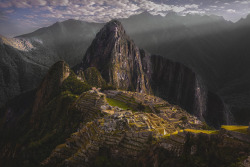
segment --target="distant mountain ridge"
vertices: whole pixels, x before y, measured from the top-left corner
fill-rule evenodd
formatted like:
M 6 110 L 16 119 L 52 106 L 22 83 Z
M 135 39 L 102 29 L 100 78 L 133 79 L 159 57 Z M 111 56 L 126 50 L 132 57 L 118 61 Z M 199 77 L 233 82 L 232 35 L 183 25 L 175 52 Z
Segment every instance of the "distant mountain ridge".
M 50 66 L 60 60 L 65 60 L 71 66 L 77 64 L 77 62 L 81 61 L 83 55 L 97 32 L 102 26 L 103 24 L 89 23 L 73 20 L 68 20 L 62 23 L 58 22 L 48 27 L 40 29 L 29 34 L 22 35 L 11 39 L 0 37 L 6 41 L 0 43 L 0 53 L 1 57 L 0 62 L 1 65 L 0 70 L 0 85 L 3 89 L 0 90 L 0 106 L 4 105 L 6 101 L 22 93 L 36 88 L 48 70 Z M 20 46 L 14 46 L 19 43 L 13 43 L 13 41 L 27 41 L 33 47 L 28 50 L 20 50 Z

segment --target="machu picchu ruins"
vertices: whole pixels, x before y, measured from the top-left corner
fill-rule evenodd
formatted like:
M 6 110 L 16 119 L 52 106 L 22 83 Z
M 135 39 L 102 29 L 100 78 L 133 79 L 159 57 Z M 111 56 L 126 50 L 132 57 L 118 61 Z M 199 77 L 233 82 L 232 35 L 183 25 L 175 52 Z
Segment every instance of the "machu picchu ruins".
M 213 139 L 220 135 L 224 140 L 231 140 L 225 147 L 229 147 L 230 143 L 248 145 L 250 144 L 249 135 L 250 134 L 228 130 L 228 126 L 222 126 L 221 130 L 203 130 L 204 123 L 194 116 L 192 116 L 178 106 L 172 105 L 160 98 L 154 96 L 136 92 L 117 90 L 106 90 L 100 93 L 100 89 L 92 88 L 93 89 L 80 96 L 76 104 L 79 109 L 90 114 L 93 109 L 102 113 L 93 120 L 78 128 L 77 132 L 73 133 L 70 138 L 66 140 L 66 143 L 57 146 L 51 154 L 42 164 L 49 166 L 59 163 L 68 166 L 73 166 L 80 163 L 90 165 L 103 147 L 109 148 L 111 155 L 118 158 L 135 160 L 142 156 L 144 151 L 151 150 L 154 145 L 158 147 L 169 151 L 178 157 L 183 155 L 188 139 L 196 140 L 201 137 L 209 138 Z M 113 104 L 109 105 L 107 98 L 111 98 L 126 104 L 130 109 L 119 108 Z M 198 151 L 196 145 L 192 145 L 190 155 L 195 155 Z M 137 104 L 144 106 L 144 111 L 135 111 Z M 239 127 L 234 130 L 243 129 L 246 133 L 248 127 Z M 150 110 L 145 110 L 150 105 Z

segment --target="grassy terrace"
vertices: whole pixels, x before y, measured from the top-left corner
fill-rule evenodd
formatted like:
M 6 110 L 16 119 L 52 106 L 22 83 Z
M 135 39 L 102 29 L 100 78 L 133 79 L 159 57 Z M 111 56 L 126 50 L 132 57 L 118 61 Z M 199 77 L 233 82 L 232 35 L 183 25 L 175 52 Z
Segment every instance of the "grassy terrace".
M 244 134 L 248 133 L 248 126 L 240 126 L 234 125 L 236 126 L 228 125 L 222 125 L 221 128 L 229 131 L 234 131 L 242 133 L 246 133 Z
M 116 106 L 122 109 L 127 110 L 134 110 L 125 103 L 121 101 L 115 99 L 109 98 L 107 98 L 107 102 L 110 103 L 108 104 L 114 107 Z
M 119 100 L 111 98 L 106 98 L 108 103 L 110 103 L 108 104 L 114 107 L 116 106 L 124 110 L 132 110 L 133 112 L 137 112 L 139 111 L 148 113 L 152 113 L 152 111 L 149 106 L 145 105 L 141 104 L 143 103 L 138 103 L 133 99 L 125 100 L 125 98 L 123 102 L 123 100 Z
M 190 129 L 186 129 L 183 131 L 194 133 L 198 133 L 211 134 L 218 134 L 219 131 L 217 130 L 200 130 Z

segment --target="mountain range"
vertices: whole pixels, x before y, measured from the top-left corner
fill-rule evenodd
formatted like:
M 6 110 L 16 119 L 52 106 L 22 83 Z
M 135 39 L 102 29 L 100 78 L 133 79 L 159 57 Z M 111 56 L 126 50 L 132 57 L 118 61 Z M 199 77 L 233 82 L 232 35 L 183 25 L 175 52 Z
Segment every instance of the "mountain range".
M 144 11 L 144 13 L 120 20 L 129 36 L 133 39 L 135 44 L 144 49 L 146 54 L 148 52 L 155 55 L 159 55 L 183 64 L 199 75 L 209 91 L 219 95 L 226 104 L 226 108 L 233 113 L 235 121 L 247 124 L 249 116 L 249 90 L 249 81 L 248 58 L 249 48 L 247 44 L 249 40 L 248 36 L 249 32 L 249 16 L 235 23 L 225 21 L 222 17 L 214 16 L 206 16 L 194 15 L 180 16 L 174 13 L 170 13 L 164 17 L 160 16 L 154 16 Z M 13 39 L 17 41 L 1 37 L 1 56 L 1 71 L 2 75 L 1 80 L 1 104 L 21 93 L 36 88 L 51 65 L 59 60 L 64 60 L 72 67 L 80 62 L 84 54 L 97 33 L 103 25 L 99 23 L 89 23 L 81 21 L 72 20 L 68 20 L 63 22 L 58 22 L 48 27 L 42 28 L 32 33 L 19 36 Z M 27 50 L 23 50 L 21 46 L 12 43 L 25 43 L 26 40 L 32 47 Z
M 220 130 L 216 130 L 206 124 L 206 122 L 219 129 L 220 125 L 228 123 L 230 114 L 222 99 L 208 89 L 201 76 L 186 66 L 163 57 L 151 54 L 137 46 L 126 33 L 120 21 L 112 20 L 104 25 L 91 43 L 82 59 L 72 68 L 64 61 L 58 61 L 51 67 L 37 88 L 22 94 L 9 101 L 0 111 L 0 132 L 3 137 L 0 140 L 0 166 L 7 166 L 185 166 L 216 166 L 249 165 L 250 142 L 249 138 L 250 130 L 248 126 L 221 126 Z M 32 49 L 33 44 L 26 40 L 24 50 Z

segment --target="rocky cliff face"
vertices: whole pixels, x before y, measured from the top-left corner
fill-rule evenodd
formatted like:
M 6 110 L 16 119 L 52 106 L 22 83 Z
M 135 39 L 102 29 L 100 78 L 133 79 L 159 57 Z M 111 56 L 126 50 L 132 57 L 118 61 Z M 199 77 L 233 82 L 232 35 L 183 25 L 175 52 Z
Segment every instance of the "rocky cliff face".
M 148 73 L 143 70 L 143 63 L 142 56 L 140 50 L 134 43 L 126 34 L 120 22 L 116 21 L 111 21 L 105 25 L 103 29 L 96 35 L 96 37 L 87 51 L 81 64 L 76 67 L 76 71 L 84 70 L 90 67 L 96 67 L 101 73 L 104 79 L 110 84 L 120 89 L 129 90 L 134 90 L 140 92 L 145 92 L 150 93 L 150 87 L 149 78 L 147 77 Z M 149 55 L 145 54 L 144 56 L 146 57 Z
M 211 125 L 218 127 L 222 124 L 228 124 L 232 123 L 232 119 L 229 108 L 227 106 L 219 96 L 209 91 L 199 75 L 198 75 L 187 67 L 181 64 L 167 59 L 160 56 L 151 56 L 151 60 L 152 72 L 151 81 L 152 89 L 155 94 L 156 95 L 181 106 L 191 113 L 195 115 L 204 120 Z
M 207 88 L 200 76 L 184 65 L 167 59 L 160 56 L 150 55 L 142 49 L 139 49 L 134 43 L 126 34 L 120 22 L 114 20 L 106 24 L 100 31 L 88 49 L 81 63 L 75 67 L 75 71 L 79 73 L 79 72 L 88 68 L 89 67 L 96 67 L 101 73 L 104 79 L 110 84 L 120 89 L 148 93 L 152 93 L 184 108 L 189 112 L 204 120 L 208 120 L 208 122 L 215 126 L 219 126 L 221 124 L 226 123 L 225 119 L 224 104 L 222 100 L 217 95 L 213 95 L 216 100 L 212 100 L 209 95 Z M 210 116 L 210 112 L 212 112 L 213 117 Z M 216 115 L 215 109 L 218 111 Z M 214 118 L 218 121 L 213 121 Z

